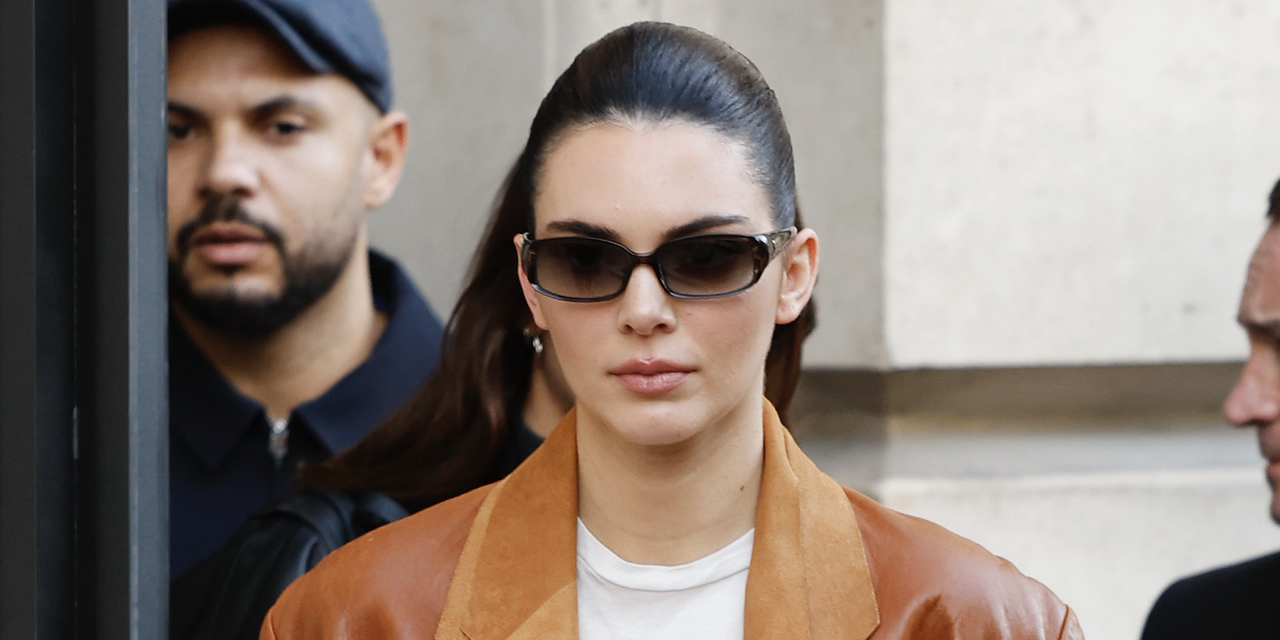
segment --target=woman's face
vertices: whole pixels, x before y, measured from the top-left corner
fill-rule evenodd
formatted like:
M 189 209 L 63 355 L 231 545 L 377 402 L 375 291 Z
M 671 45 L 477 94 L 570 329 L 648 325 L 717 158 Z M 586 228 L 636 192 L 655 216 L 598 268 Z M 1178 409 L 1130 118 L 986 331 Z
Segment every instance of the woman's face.
M 807 301 L 816 275 L 817 243 L 813 231 L 804 230 L 770 262 L 757 284 L 738 294 L 716 299 L 679 299 L 666 294 L 649 265 L 636 266 L 623 293 L 612 300 L 588 303 L 561 301 L 534 292 L 523 270 L 519 277 L 536 323 L 552 335 L 564 376 L 577 399 L 580 424 L 602 426 L 616 436 L 635 445 L 658 446 L 681 443 L 710 429 L 756 422 L 761 411 L 764 363 L 775 324 L 793 321 Z M 535 237 L 590 236 L 609 238 L 642 255 L 675 238 L 709 234 L 760 234 L 775 230 L 766 191 L 752 180 L 744 149 L 708 127 L 679 122 L 630 126 L 597 124 L 569 133 L 547 155 L 534 199 Z

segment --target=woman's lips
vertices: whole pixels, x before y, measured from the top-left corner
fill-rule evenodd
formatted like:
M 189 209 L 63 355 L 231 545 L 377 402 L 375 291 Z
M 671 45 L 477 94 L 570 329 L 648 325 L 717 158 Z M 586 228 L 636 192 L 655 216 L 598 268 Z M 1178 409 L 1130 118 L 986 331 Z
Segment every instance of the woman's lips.
M 692 367 L 661 360 L 632 360 L 608 372 L 626 389 L 635 393 L 648 395 L 666 393 L 679 387 L 693 371 Z
M 669 372 L 658 374 L 615 374 L 621 385 L 630 391 L 642 394 L 658 394 L 670 391 L 678 387 L 688 376 L 690 372 Z

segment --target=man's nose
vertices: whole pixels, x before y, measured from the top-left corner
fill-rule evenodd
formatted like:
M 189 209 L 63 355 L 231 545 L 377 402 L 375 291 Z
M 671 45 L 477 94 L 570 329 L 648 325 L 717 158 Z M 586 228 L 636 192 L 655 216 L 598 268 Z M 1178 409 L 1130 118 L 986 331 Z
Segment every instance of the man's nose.
M 1259 378 L 1249 362 L 1237 382 L 1228 395 L 1223 405 L 1223 414 L 1227 421 L 1236 426 L 1259 426 L 1269 424 L 1280 418 L 1280 389 L 1272 388 Z
M 618 321 L 620 330 L 626 333 L 632 332 L 645 336 L 662 331 L 669 331 L 675 327 L 675 315 L 672 306 L 672 299 L 662 287 L 655 271 L 648 265 L 639 265 L 633 269 L 625 289 L 619 299 Z
M 236 132 L 221 131 L 214 134 L 200 188 L 202 196 L 230 195 L 240 198 L 249 198 L 255 193 L 260 185 L 259 169 L 253 147 Z

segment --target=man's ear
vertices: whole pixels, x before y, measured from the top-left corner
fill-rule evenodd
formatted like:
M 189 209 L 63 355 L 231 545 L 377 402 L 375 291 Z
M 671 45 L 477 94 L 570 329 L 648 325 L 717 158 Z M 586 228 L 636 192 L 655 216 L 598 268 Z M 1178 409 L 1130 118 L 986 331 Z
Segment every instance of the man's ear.
M 381 206 L 391 198 L 402 176 L 409 142 L 409 123 L 407 115 L 400 111 L 392 111 L 375 118 L 369 131 L 364 188 L 364 203 L 367 210 L 371 210 Z
M 528 307 L 535 323 L 541 330 L 548 330 L 547 325 L 541 313 L 539 297 L 529 281 L 519 257 L 524 239 L 523 234 L 518 234 L 512 239 L 517 253 L 518 276 L 521 288 Z
M 803 229 L 796 232 L 783 253 L 783 265 L 782 284 L 779 294 L 775 318 L 776 324 L 787 324 L 796 320 L 812 296 L 818 272 L 819 260 L 819 251 L 817 234 L 811 229 Z

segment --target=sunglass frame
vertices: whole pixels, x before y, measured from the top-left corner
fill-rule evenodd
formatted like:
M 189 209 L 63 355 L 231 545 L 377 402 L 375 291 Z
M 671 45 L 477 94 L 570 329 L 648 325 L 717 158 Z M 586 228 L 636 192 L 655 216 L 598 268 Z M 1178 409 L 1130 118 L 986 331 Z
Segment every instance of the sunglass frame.
M 536 256 L 538 248 L 548 242 L 567 239 L 563 237 L 535 240 L 530 232 L 524 233 L 520 254 L 521 264 L 530 283 L 536 292 L 554 299 L 569 302 L 599 302 L 611 300 L 623 294 L 636 267 L 643 264 L 648 265 L 653 269 L 663 290 L 672 297 L 682 299 L 712 299 L 732 296 L 747 290 L 757 283 L 770 262 L 789 242 L 797 232 L 797 227 L 792 226 L 763 234 L 714 234 L 684 237 L 663 243 L 649 253 L 637 254 L 621 243 L 601 238 L 572 236 L 568 238 L 598 242 L 617 247 L 632 259 L 618 290 L 610 295 L 583 298 L 555 293 L 542 287 L 538 280 L 536 265 Z M 755 242 L 751 250 L 753 258 L 753 273 L 750 282 L 739 288 L 727 292 L 708 294 L 688 294 L 675 292 L 669 286 L 662 265 L 653 257 L 672 243 L 700 239 L 714 240 L 722 238 L 743 239 Z

